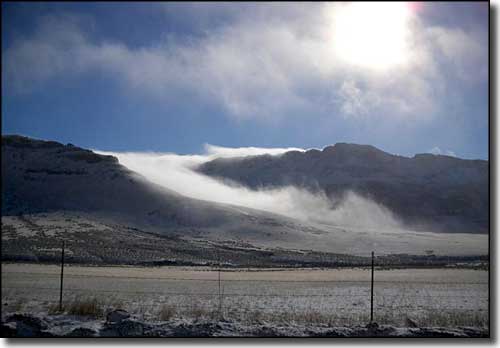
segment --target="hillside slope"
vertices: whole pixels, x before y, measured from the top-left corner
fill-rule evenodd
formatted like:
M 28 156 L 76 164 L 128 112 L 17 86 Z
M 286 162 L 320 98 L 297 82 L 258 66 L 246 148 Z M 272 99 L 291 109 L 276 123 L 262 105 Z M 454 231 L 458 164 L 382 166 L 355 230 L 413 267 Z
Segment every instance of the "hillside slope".
M 219 158 L 199 166 L 198 171 L 209 176 L 228 179 L 255 189 L 265 187 L 281 187 L 289 185 L 304 187 L 313 191 L 323 190 L 331 199 L 335 205 L 347 191 L 352 191 L 383 205 L 395 213 L 408 225 L 415 229 L 443 232 L 488 233 L 489 223 L 489 193 L 488 162 L 481 160 L 467 160 L 446 156 L 427 154 L 420 154 L 410 158 L 388 154 L 372 146 L 339 143 L 321 150 L 311 150 L 304 152 L 292 151 L 279 156 L 266 155 L 236 158 Z
M 56 142 L 36 140 L 18 136 L 2 136 L 2 215 L 11 215 L 66 211 L 74 211 L 85 213 L 111 221 L 119 220 L 123 224 L 128 224 L 165 234 L 199 235 L 212 232 L 217 229 L 220 235 L 238 233 L 265 239 L 271 231 L 283 234 L 289 230 L 299 231 L 301 227 L 295 221 L 280 216 L 248 209 L 188 198 L 168 189 L 151 183 L 141 176 L 121 165 L 115 157 L 96 154 L 90 151 L 69 144 L 65 145 Z
M 2 234 L 2 240 L 10 247 L 19 251 L 19 241 L 29 244 L 31 252 L 36 254 L 42 249 L 57 247 L 63 238 L 81 242 L 82 250 L 87 244 L 107 250 L 125 247 L 131 253 L 137 253 L 133 248 L 158 248 L 160 243 L 153 247 L 148 243 L 143 242 L 151 233 L 169 238 L 168 247 L 172 246 L 174 255 L 186 254 L 200 260 L 204 259 L 204 245 L 215 243 L 236 246 L 240 248 L 266 250 L 266 258 L 278 258 L 279 253 L 268 252 L 272 249 L 301 250 L 356 255 L 366 255 L 375 248 L 379 254 L 424 254 L 431 250 L 437 254 L 460 255 L 483 255 L 487 253 L 487 237 L 467 234 L 448 235 L 395 230 L 372 230 L 364 228 L 351 229 L 303 222 L 282 216 L 242 207 L 221 204 L 184 197 L 171 190 L 150 183 L 146 179 L 122 166 L 115 157 L 99 155 L 75 146 L 17 136 L 2 136 L 2 226 L 9 229 L 9 234 Z M 184 244 L 191 241 L 205 241 L 194 246 Z M 176 238 L 180 238 L 183 242 L 176 242 Z M 44 246 L 50 240 L 50 246 Z

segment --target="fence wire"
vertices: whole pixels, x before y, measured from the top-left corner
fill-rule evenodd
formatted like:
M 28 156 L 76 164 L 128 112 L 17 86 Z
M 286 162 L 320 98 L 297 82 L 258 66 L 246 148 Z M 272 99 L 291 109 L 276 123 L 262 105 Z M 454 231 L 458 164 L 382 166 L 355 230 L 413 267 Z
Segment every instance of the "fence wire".
M 366 321 L 370 312 L 370 290 L 371 280 L 355 279 L 261 279 L 257 277 L 250 279 L 234 279 L 235 273 L 227 271 L 234 275 L 232 279 L 220 278 L 218 269 L 210 269 L 212 278 L 204 277 L 171 277 L 127 275 L 77 274 L 79 267 L 66 267 L 64 274 L 63 301 L 64 307 L 89 298 L 97 298 L 106 307 L 113 307 L 115 301 L 134 312 L 142 313 L 144 318 L 158 319 L 165 307 L 170 307 L 178 315 L 199 316 L 214 312 L 230 317 L 247 319 L 264 316 L 270 320 L 280 320 L 284 317 L 294 320 L 334 320 L 338 324 Z M 488 281 L 471 281 L 395 280 L 377 279 L 377 269 L 375 269 L 374 292 L 375 321 L 403 320 L 409 316 L 425 317 L 431 324 L 440 321 L 429 321 L 432 316 L 450 321 L 457 325 L 487 325 L 489 317 L 489 304 Z M 52 307 L 58 304 L 60 274 L 46 271 L 36 272 L 2 270 L 2 301 L 15 307 L 21 300 L 25 302 L 26 308 L 40 306 Z M 124 272 L 128 268 L 112 267 Z M 84 272 L 90 272 L 87 267 Z

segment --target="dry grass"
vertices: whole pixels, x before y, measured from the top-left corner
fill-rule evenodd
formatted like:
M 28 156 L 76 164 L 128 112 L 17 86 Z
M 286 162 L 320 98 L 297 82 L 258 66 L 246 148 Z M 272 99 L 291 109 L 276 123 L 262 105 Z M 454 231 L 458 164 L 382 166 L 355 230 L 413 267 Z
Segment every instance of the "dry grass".
M 111 301 L 109 301 L 109 305 L 113 308 L 123 308 L 124 304 L 123 300 L 118 299 L 114 299 Z
M 179 313 L 182 317 L 196 319 L 194 320 L 203 319 L 209 319 L 216 320 L 223 319 L 223 313 L 219 313 L 218 307 L 214 308 L 213 306 L 208 308 L 198 302 L 193 302 L 181 313 Z
M 488 312 L 466 311 L 459 311 L 445 312 L 428 312 L 426 316 L 422 320 L 425 326 L 459 327 L 460 326 L 488 327 Z
M 176 308 L 172 305 L 162 305 L 159 312 L 159 317 L 161 321 L 167 321 L 173 318 L 177 313 L 177 312 Z
M 199 303 L 192 303 L 189 307 L 181 310 L 173 305 L 163 305 L 158 314 L 160 320 L 169 320 L 174 317 L 181 317 L 195 319 L 209 319 L 218 320 L 222 318 L 245 322 L 249 324 L 275 323 L 280 324 L 325 325 L 333 327 L 350 327 L 358 325 L 366 325 L 370 320 L 369 312 L 347 312 L 349 311 L 326 313 L 314 310 L 298 311 L 277 311 L 251 310 L 243 313 L 229 310 L 219 313 L 218 307 L 208 308 Z M 450 328 L 462 326 L 483 327 L 488 327 L 488 311 L 481 312 L 459 311 L 446 312 L 428 311 L 410 317 L 405 311 L 375 311 L 374 320 L 380 324 L 392 325 L 398 327 L 406 327 L 414 323 L 420 327 L 446 327 Z
M 244 321 L 250 324 L 269 322 L 284 324 L 296 323 L 297 324 L 309 324 L 335 326 L 349 326 L 368 323 L 369 319 L 366 315 L 358 313 L 354 314 L 337 313 L 327 314 L 312 310 L 301 312 L 284 311 L 278 312 L 266 312 L 259 310 L 253 310 L 246 313 Z
M 324 325 L 332 327 L 348 327 L 360 325 L 366 325 L 369 321 L 369 312 L 356 312 L 342 311 L 327 313 L 311 309 L 302 311 L 284 310 L 280 311 L 259 309 L 246 311 L 237 310 L 229 308 L 220 313 L 216 303 L 207 303 L 193 300 L 187 307 L 174 304 L 164 304 L 159 307 L 154 306 L 152 312 L 145 309 L 151 309 L 151 305 L 137 308 L 130 308 L 132 313 L 149 314 L 143 319 L 168 321 L 174 318 L 179 318 L 219 320 L 223 318 L 253 324 L 272 323 L 286 325 L 290 324 L 309 325 Z M 424 310 L 418 311 L 407 311 L 402 308 L 393 310 L 381 309 L 375 310 L 374 319 L 378 324 L 400 327 L 443 327 L 447 328 L 466 327 L 488 327 L 488 311 L 449 310 L 433 311 Z M 106 306 L 95 298 L 96 297 L 76 299 L 71 303 L 63 307 L 63 312 L 69 314 L 90 316 L 98 318 L 103 316 L 105 309 L 118 308 L 123 308 L 123 303 L 114 299 Z M 54 303 L 48 307 L 48 314 L 60 314 L 58 303 Z M 21 300 L 13 306 L 22 305 Z
M 410 322 L 420 327 L 446 327 L 450 328 L 463 326 L 478 327 L 488 327 L 488 312 L 466 311 L 457 310 L 448 312 L 428 311 L 417 316 L 408 317 L 404 311 L 384 312 L 376 312 L 374 318 L 377 323 L 391 325 L 399 327 L 407 327 Z M 258 310 L 254 310 L 246 313 L 244 321 L 250 324 L 269 322 L 284 324 L 296 323 L 301 324 L 326 325 L 333 327 L 363 325 L 367 324 L 370 320 L 369 313 L 335 313 L 327 314 L 315 311 L 293 312 L 286 311 L 280 312 L 266 312 Z
M 67 311 L 68 314 L 77 315 L 81 315 L 95 317 L 101 317 L 104 315 L 104 311 L 99 301 L 95 298 L 88 298 L 86 299 L 76 299 L 68 306 Z
M 190 306 L 192 307 L 188 309 L 186 313 L 186 316 L 191 318 L 198 319 L 205 318 L 209 316 L 210 311 L 204 308 L 195 306 Z
M 60 314 L 64 312 L 65 312 L 66 308 L 63 306 L 61 311 L 58 303 L 53 303 L 49 305 L 48 309 L 48 313 L 49 315 Z
M 13 305 L 13 307 L 14 311 L 18 312 L 23 310 L 24 306 L 24 304 L 22 300 L 20 299 L 16 301 Z
M 255 323 L 259 323 L 263 321 L 264 319 L 264 313 L 261 311 L 257 310 L 253 310 L 246 313 L 246 317 L 245 318 L 247 322 L 252 324 Z
M 394 311 L 376 312 L 374 318 L 377 323 L 404 327 L 415 325 L 419 327 L 442 327 L 451 328 L 464 326 L 477 327 L 488 327 L 488 311 L 469 311 L 459 310 L 437 311 L 425 311 L 409 315 L 403 311 Z

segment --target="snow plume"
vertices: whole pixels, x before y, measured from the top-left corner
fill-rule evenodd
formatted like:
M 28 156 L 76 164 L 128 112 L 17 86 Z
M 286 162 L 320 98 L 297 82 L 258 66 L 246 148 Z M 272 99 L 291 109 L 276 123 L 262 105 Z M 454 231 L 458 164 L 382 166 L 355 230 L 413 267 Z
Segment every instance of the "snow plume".
M 453 157 L 457 157 L 455 153 L 456 152 L 454 152 L 450 150 L 443 151 L 442 149 L 436 146 L 429 150 L 428 152 L 435 155 L 444 155 Z
M 303 152 L 306 150 L 299 148 L 295 148 L 291 147 L 287 148 L 269 148 L 247 147 L 234 148 L 222 147 L 209 144 L 205 144 L 205 150 L 207 154 L 217 157 L 237 157 L 263 155 L 263 154 L 278 155 L 291 151 L 298 151 Z
M 386 208 L 353 192 L 349 192 L 336 201 L 331 199 L 321 192 L 313 193 L 305 189 L 292 186 L 254 190 L 231 181 L 216 179 L 197 172 L 195 168 L 201 164 L 219 157 L 238 157 L 246 155 L 266 154 L 279 155 L 291 149 L 269 148 L 229 148 L 205 145 L 206 154 L 200 155 L 180 155 L 172 153 L 143 153 L 133 152 L 123 153 L 95 151 L 99 153 L 116 156 L 121 164 L 142 175 L 152 182 L 192 198 L 246 207 L 279 214 L 304 221 L 328 224 L 339 226 L 353 226 L 369 228 L 386 227 L 399 228 L 400 224 L 395 216 Z M 292 150 L 305 151 L 300 149 Z

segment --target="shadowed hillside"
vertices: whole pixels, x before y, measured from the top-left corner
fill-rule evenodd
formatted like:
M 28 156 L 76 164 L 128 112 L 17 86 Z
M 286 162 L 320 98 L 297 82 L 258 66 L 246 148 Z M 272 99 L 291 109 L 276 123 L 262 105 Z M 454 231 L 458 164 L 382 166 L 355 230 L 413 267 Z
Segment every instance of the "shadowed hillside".
M 167 255 L 188 261 L 213 259 L 206 253 L 215 242 L 220 248 L 229 245 L 239 250 L 231 262 L 240 263 L 244 253 L 250 260 L 255 257 L 274 262 L 288 262 L 288 251 L 293 251 L 295 259 L 304 249 L 308 252 L 323 252 L 350 255 L 365 255 L 376 246 L 379 254 L 425 254 L 430 250 L 437 255 L 480 255 L 486 252 L 486 238 L 465 234 L 446 235 L 433 233 L 418 233 L 408 230 L 337 226 L 306 222 L 254 209 L 188 198 L 166 188 L 153 184 L 138 174 L 121 165 L 115 157 L 101 155 L 75 146 L 17 136 L 2 136 L 2 226 L 8 233 L 2 234 L 2 254 L 14 257 L 40 258 L 41 250 L 54 250 L 62 239 L 70 239 L 84 254 L 86 246 L 93 245 L 93 255 L 81 257 L 102 260 L 126 260 L 131 254 L 135 262 L 161 260 Z M 157 242 L 152 242 L 156 237 L 168 238 Z M 304 262 L 315 257 L 306 256 Z M 111 253 L 116 256 L 107 257 Z
M 352 191 L 387 207 L 401 218 L 406 224 L 416 229 L 444 232 L 488 233 L 489 203 L 488 162 L 483 160 L 466 160 L 448 156 L 420 154 L 410 158 L 388 154 L 372 146 L 340 143 L 321 150 L 311 150 L 304 152 L 292 151 L 279 156 L 266 155 L 236 158 L 220 158 L 201 165 L 197 170 L 207 175 L 231 180 L 254 189 L 265 187 L 281 187 L 289 185 L 304 187 L 313 191 L 324 191 L 335 206 L 347 192 Z

